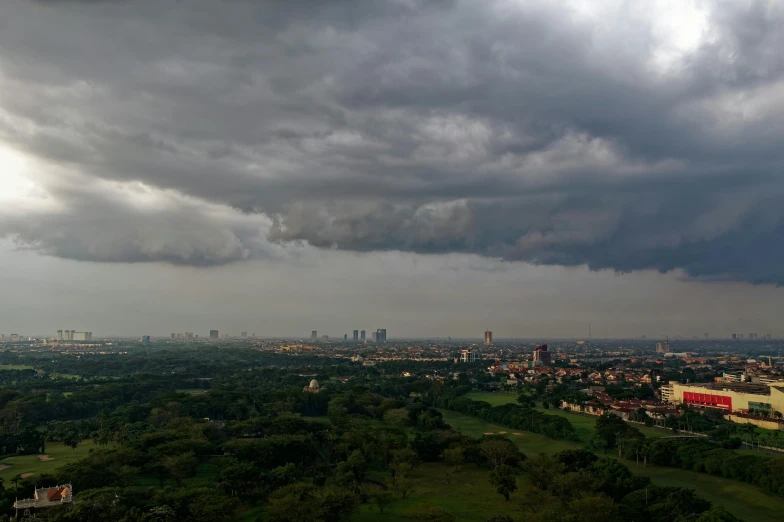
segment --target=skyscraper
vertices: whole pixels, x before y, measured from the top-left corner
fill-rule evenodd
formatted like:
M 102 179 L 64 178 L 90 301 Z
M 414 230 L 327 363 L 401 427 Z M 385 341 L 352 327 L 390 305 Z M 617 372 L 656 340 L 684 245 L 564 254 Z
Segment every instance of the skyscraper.
M 489 345 L 493 344 L 493 336 L 492 331 L 489 331 L 489 330 L 484 332 L 484 343 L 485 345 Z
M 479 361 L 479 356 L 478 352 L 472 349 L 465 349 L 460 351 L 460 362 L 467 363 L 473 363 Z
M 552 354 L 548 350 L 548 346 L 549 345 L 545 344 L 538 347 L 534 350 L 533 355 L 534 364 L 537 365 L 536 363 L 539 362 L 539 365 L 548 366 L 552 364 Z
M 735 340 L 737 340 L 737 334 L 735 333 L 732 334 L 732 339 Z
M 344 338 L 343 339 L 345 343 L 348 339 L 348 334 L 344 334 Z
M 146 335 L 142 336 L 142 343 L 145 344 L 150 344 L 151 340 L 151 338 L 149 335 Z
M 218 340 L 219 338 L 219 330 L 210 330 L 210 339 L 213 340 Z
M 311 339 L 316 339 L 318 338 L 318 334 L 317 330 L 313 330 L 311 334 Z
M 375 339 L 376 342 L 386 342 L 387 338 L 387 334 L 386 329 L 377 329 Z
M 660 342 L 656 344 L 656 353 L 666 353 L 670 352 L 670 346 L 669 342 Z
M 353 341 L 358 341 L 359 331 L 357 330 L 353 330 Z
M 360 341 L 364 342 L 366 339 L 366 332 L 365 330 L 361 330 L 360 335 Z

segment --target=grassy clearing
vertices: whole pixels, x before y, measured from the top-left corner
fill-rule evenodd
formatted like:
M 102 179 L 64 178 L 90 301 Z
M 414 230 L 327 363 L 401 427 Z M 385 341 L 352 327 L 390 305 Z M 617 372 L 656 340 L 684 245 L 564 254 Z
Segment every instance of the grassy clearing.
M 595 429 L 596 417 L 567 412 L 557 409 L 551 409 L 537 408 L 537 410 L 545 414 L 562 416 L 571 422 L 577 432 L 581 442 L 587 442 L 592 436 Z M 470 392 L 464 397 L 474 400 L 487 402 L 494 406 L 517 402 L 517 394 L 510 392 Z M 646 437 L 659 437 L 667 435 L 667 431 L 648 428 L 635 424 L 631 424 L 636 428 L 640 430 Z
M 329 423 L 330 421 L 328 416 L 302 416 L 302 419 L 305 420 L 312 422 Z
M 501 391 L 497 392 L 469 392 L 463 397 L 476 401 L 484 401 L 494 406 L 498 406 L 510 403 L 517 403 L 517 394 L 513 392 L 506 392 Z
M 403 499 L 396 496 L 396 501 L 385 509 L 381 515 L 375 505 L 361 505 L 352 520 L 356 522 L 375 522 L 386 520 L 406 520 L 404 514 L 412 507 L 423 502 L 427 501 L 442 507 L 455 516 L 458 522 L 472 522 L 485 520 L 494 514 L 511 513 L 516 510 L 516 501 L 521 498 L 521 493 L 513 494 L 511 502 L 506 502 L 488 482 L 488 470 L 468 465 L 460 472 L 455 474 L 450 483 L 446 483 L 445 474 L 447 466 L 441 463 L 425 463 L 414 471 L 413 476 L 415 483 L 413 492 Z M 391 484 L 388 473 L 371 474 L 372 479 Z M 518 483 L 522 484 L 525 480 L 525 476 L 518 476 Z
M 10 457 L 0 461 L 0 466 L 9 466 L 0 471 L 0 478 L 4 479 L 7 488 L 10 483 L 10 481 L 15 475 L 20 474 L 32 473 L 37 474 L 51 474 L 57 469 L 67 464 L 84 458 L 87 454 L 88 449 L 94 447 L 91 440 L 83 440 L 75 451 L 61 443 L 49 443 L 46 447 L 46 455 L 54 460 L 42 461 L 39 455 L 30 455 Z
M 178 389 L 174 390 L 178 393 L 182 393 L 184 394 L 195 395 L 205 393 L 210 390 L 206 389 L 198 388 L 185 388 L 183 389 Z
M 235 522 L 255 522 L 261 517 L 264 512 L 264 507 L 263 506 L 259 507 L 255 507 L 247 509 L 241 510 L 235 518 Z
M 567 449 L 575 449 L 581 447 L 579 444 L 563 441 L 552 440 L 540 435 L 523 431 L 519 431 L 486 422 L 478 418 L 465 415 L 447 410 L 440 410 L 445 422 L 461 433 L 478 438 L 487 433 L 496 433 L 505 432 L 508 438 L 516 443 L 519 448 L 526 454 L 531 455 L 542 453 L 552 454 Z M 515 436 L 514 433 L 521 433 Z
M 654 484 L 695 489 L 698 495 L 716 504 L 721 505 L 736 516 L 748 522 L 780 522 L 784 517 L 784 500 L 757 487 L 744 483 L 704 474 L 671 468 L 652 467 L 640 468 L 635 467 L 634 461 L 625 461 L 633 473 L 650 477 Z
M 735 515 L 747 521 L 764 522 L 780 522 L 784 516 L 784 499 L 768 493 L 757 487 L 740 482 L 704 474 L 672 468 L 664 468 L 649 466 L 645 468 L 637 467 L 635 461 L 623 461 L 634 473 L 650 477 L 654 483 L 659 485 L 683 487 L 695 489 L 698 495 L 710 501 L 723 506 Z M 502 431 L 510 432 L 506 435 L 516 443 L 525 454 L 532 455 L 544 452 L 552 454 L 565 449 L 579 448 L 581 445 L 560 441 L 554 441 L 538 435 L 524 432 L 522 436 L 513 436 L 510 429 L 485 422 L 480 419 L 445 410 L 440 410 L 444 415 L 444 420 L 455 429 L 472 436 L 478 437 L 487 432 L 498 433 Z M 575 415 L 581 419 L 585 417 L 573 414 L 564 415 Z
M 9 365 L 0 365 L 0 371 L 5 370 L 33 370 L 34 368 L 33 366 L 25 365 L 15 365 L 11 364 Z

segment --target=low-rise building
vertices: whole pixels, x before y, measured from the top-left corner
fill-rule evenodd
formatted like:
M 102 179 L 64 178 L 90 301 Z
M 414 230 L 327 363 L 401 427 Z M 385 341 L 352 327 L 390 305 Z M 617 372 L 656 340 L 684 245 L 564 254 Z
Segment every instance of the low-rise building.
M 673 403 L 681 403 L 701 407 L 710 407 L 724 410 L 729 413 L 736 412 L 748 413 L 753 412 L 763 415 L 772 415 L 776 412 L 784 413 L 784 387 L 779 387 L 772 385 L 744 383 L 709 383 L 689 384 L 671 383 L 661 388 L 663 400 Z
M 57 506 L 67 505 L 73 503 L 73 489 L 71 484 L 65 484 L 47 488 L 37 488 L 34 493 L 34 497 L 30 499 L 26 499 L 16 500 L 13 506 L 16 513 L 16 519 L 20 520 L 25 517 L 34 517 L 37 512 L 41 510 Z

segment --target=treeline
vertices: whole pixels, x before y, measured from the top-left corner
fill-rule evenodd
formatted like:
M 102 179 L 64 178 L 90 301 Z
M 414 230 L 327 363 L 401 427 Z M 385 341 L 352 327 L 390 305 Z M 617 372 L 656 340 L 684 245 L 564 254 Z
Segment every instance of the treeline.
M 784 459 L 761 455 L 745 455 L 724 446 L 732 446 L 725 441 L 719 442 L 701 438 L 675 439 L 647 438 L 638 430 L 615 415 L 605 414 L 597 419 L 595 433 L 589 445 L 593 449 L 608 451 L 617 450 L 619 457 L 638 461 L 643 465 L 652 464 L 705 473 L 752 484 L 779 495 L 784 495 Z
M 444 396 L 434 398 L 434 406 L 477 417 L 489 422 L 512 428 L 540 434 L 546 437 L 558 440 L 577 441 L 578 437 L 572 425 L 564 417 L 544 414 L 526 405 L 508 404 L 497 406 L 493 406 L 483 401 L 475 401 L 467 398 Z
M 675 487 L 663 487 L 650 484 L 650 477 L 634 476 L 627 467 L 615 459 L 601 458 L 588 450 L 567 450 L 551 456 L 542 454 L 528 459 L 524 467 L 534 487 L 540 493 L 526 503 L 538 505 L 538 520 L 585 520 L 655 522 L 739 522 L 739 520 L 720 506 L 715 506 L 695 494 L 694 490 Z
M 709 441 L 700 439 L 655 439 L 649 443 L 649 461 L 657 465 L 681 468 L 745 482 L 758 486 L 768 491 L 784 496 L 784 459 L 760 455 L 745 455 L 729 449 L 724 449 Z

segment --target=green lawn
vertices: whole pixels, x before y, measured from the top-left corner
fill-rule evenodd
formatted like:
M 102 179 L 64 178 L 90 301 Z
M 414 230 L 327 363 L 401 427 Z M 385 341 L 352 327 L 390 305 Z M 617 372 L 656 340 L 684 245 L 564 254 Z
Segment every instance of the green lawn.
M 556 415 L 564 417 L 571 422 L 578 434 L 582 442 L 587 442 L 592 437 L 597 417 L 567 412 L 557 409 L 551 409 L 537 408 L 537 410 L 545 414 Z M 474 400 L 487 402 L 494 406 L 517 402 L 517 394 L 512 392 L 470 392 L 464 397 Z M 659 437 L 667 435 L 667 431 L 647 428 L 641 425 L 633 424 L 631 425 L 638 429 L 647 437 Z
M 5 370 L 33 370 L 34 368 L 33 366 L 25 365 L 0 365 L 0 371 Z
M 396 501 L 384 509 L 384 513 L 380 514 L 376 506 L 371 504 L 361 505 L 351 521 L 358 522 L 369 522 L 407 520 L 403 514 L 413 506 L 427 501 L 442 507 L 454 516 L 457 522 L 473 522 L 486 520 L 494 514 L 513 513 L 516 508 L 516 501 L 521 497 L 521 493 L 512 494 L 512 500 L 508 503 L 488 482 L 488 470 L 469 465 L 453 476 L 451 482 L 447 483 L 445 476 L 447 466 L 441 463 L 425 463 L 413 472 L 414 490 L 404 500 L 395 495 Z M 370 474 L 373 480 L 391 483 L 388 473 Z M 518 483 L 522 485 L 526 480 L 524 476 L 518 476 Z
M 672 468 L 665 468 L 649 466 L 645 468 L 637 467 L 635 461 L 623 461 L 633 472 L 650 477 L 655 484 L 692 488 L 702 497 L 712 502 L 722 505 L 732 513 L 748 522 L 780 522 L 784 517 L 784 499 L 768 493 L 757 487 L 740 482 L 704 474 Z M 560 441 L 554 441 L 538 435 L 524 432 L 522 436 L 513 435 L 514 430 L 485 422 L 480 419 L 445 410 L 440 410 L 444 416 L 444 420 L 455 429 L 472 436 L 479 437 L 484 433 L 507 431 L 507 437 L 514 441 L 523 452 L 529 455 L 541 453 L 555 453 L 564 449 L 577 448 L 581 445 Z M 589 417 L 561 412 L 565 415 L 576 416 L 582 419 L 593 420 Z
M 187 388 L 183 389 L 176 389 L 175 391 L 178 393 L 193 395 L 201 394 L 206 392 L 210 390 L 208 389 L 196 388 Z
M 625 461 L 627 465 L 633 473 L 649 476 L 655 484 L 695 489 L 698 495 L 712 502 L 723 506 L 736 516 L 747 522 L 779 522 L 784 519 L 784 500 L 757 487 L 740 482 L 704 474 L 677 469 L 656 467 L 637 468 L 634 461 Z
M 0 478 L 4 479 L 7 488 L 10 483 L 10 481 L 15 475 L 20 474 L 32 473 L 37 474 L 51 474 L 58 468 L 70 463 L 81 459 L 85 457 L 89 448 L 93 447 L 92 440 L 83 440 L 75 451 L 61 443 L 49 443 L 46 447 L 46 455 L 54 460 L 44 461 L 40 459 L 41 455 L 30 455 L 10 457 L 0 461 L 0 467 L 7 466 L 0 471 Z
M 513 392 L 504 392 L 501 391 L 497 392 L 469 392 L 463 397 L 476 401 L 484 401 L 494 406 L 498 406 L 510 403 L 517 403 L 517 394 Z
M 236 522 L 255 522 L 261 517 L 264 512 L 264 506 L 259 507 L 247 508 L 241 510 L 239 514 L 235 518 Z
M 552 454 L 567 449 L 575 449 L 581 446 L 570 442 L 553 440 L 537 434 L 515 430 L 498 425 L 488 423 L 478 418 L 447 410 L 439 410 L 443 415 L 444 421 L 458 431 L 469 436 L 480 437 L 487 432 L 497 434 L 503 432 L 518 445 L 523 452 L 529 455 L 544 453 Z M 515 436 L 514 433 L 521 433 Z

